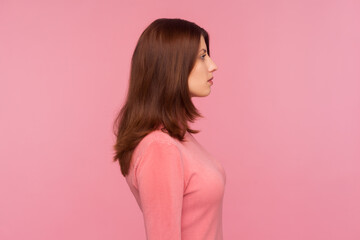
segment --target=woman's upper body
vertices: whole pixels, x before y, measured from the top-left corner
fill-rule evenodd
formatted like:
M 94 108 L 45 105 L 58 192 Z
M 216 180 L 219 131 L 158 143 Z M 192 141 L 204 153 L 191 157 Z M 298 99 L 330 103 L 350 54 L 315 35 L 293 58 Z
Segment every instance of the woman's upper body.
M 125 102 L 114 122 L 116 126 L 116 138 L 114 161 L 119 161 L 121 170 L 143 213 L 147 238 L 149 240 L 188 240 L 222 240 L 222 205 L 225 183 L 225 173 L 222 165 L 201 146 L 192 135 L 201 132 L 190 128 L 188 122 L 193 122 L 199 117 L 203 117 L 193 103 L 191 97 L 205 97 L 210 94 L 213 83 L 213 72 L 217 70 L 217 66 L 210 57 L 209 38 L 207 31 L 196 24 L 179 18 L 173 19 L 161 18 L 152 22 L 142 33 L 137 43 L 132 57 L 129 81 L 129 88 Z M 166 133 L 161 130 L 166 129 Z
M 147 240 L 223 240 L 222 223 L 222 205 L 226 180 L 225 172 L 220 162 L 205 150 L 190 133 L 186 132 L 185 137 L 185 143 L 173 138 L 159 128 L 143 138 L 134 151 L 130 168 L 126 180 L 143 214 Z

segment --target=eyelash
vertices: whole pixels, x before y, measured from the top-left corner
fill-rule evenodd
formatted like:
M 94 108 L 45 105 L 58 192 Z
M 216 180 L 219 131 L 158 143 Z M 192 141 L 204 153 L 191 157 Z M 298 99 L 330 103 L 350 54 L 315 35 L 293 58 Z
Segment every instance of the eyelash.
M 201 59 L 205 60 L 204 59 L 204 58 L 206 55 L 207 54 L 203 55 L 202 54 Z

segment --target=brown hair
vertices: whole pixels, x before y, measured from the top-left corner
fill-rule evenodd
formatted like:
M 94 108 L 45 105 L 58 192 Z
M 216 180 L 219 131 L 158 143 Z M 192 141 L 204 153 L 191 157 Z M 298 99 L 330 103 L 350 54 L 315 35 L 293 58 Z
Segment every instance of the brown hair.
M 201 131 L 188 128 L 188 121 L 192 122 L 199 117 L 203 117 L 192 103 L 188 85 L 188 77 L 195 64 L 198 53 L 201 35 L 204 37 L 208 49 L 208 53 L 210 57 L 209 36 L 205 30 L 194 23 L 178 18 L 173 19 L 161 18 L 152 22 L 142 33 L 137 43 L 132 57 L 129 84 L 126 100 L 114 122 L 114 134 L 118 137 L 114 146 L 115 153 L 113 161 L 119 161 L 123 177 L 128 174 L 133 151 L 140 141 L 150 132 L 157 129 L 162 125 L 162 131 L 183 142 L 186 131 L 194 134 Z

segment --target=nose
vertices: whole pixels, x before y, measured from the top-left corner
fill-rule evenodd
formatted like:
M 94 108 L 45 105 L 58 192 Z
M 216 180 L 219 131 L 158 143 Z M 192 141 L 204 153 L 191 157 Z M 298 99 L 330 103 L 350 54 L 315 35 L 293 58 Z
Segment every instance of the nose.
M 218 68 L 214 61 L 211 59 L 211 61 L 209 69 L 210 72 L 216 71 Z

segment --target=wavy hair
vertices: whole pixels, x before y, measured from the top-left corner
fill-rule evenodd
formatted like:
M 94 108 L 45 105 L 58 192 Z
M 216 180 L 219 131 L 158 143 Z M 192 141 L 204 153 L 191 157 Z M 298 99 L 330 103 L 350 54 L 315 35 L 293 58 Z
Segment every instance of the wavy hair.
M 209 37 L 207 31 L 192 22 L 177 18 L 172 19 L 160 18 L 152 22 L 142 33 L 138 41 L 132 56 L 128 91 L 125 102 L 114 121 L 113 129 L 116 137 L 116 143 L 113 147 L 115 151 L 113 161 L 119 161 L 121 172 L 124 177 L 128 174 L 133 152 L 137 145 L 146 135 L 162 126 L 161 130 L 180 141 L 184 141 L 186 131 L 197 134 L 201 131 L 188 128 L 188 121 L 193 122 L 199 117 L 204 118 L 192 102 L 188 84 L 188 77 L 196 62 L 201 36 L 203 36 L 210 56 Z

